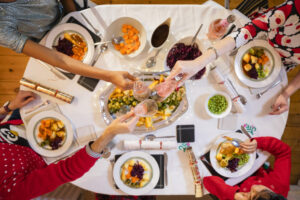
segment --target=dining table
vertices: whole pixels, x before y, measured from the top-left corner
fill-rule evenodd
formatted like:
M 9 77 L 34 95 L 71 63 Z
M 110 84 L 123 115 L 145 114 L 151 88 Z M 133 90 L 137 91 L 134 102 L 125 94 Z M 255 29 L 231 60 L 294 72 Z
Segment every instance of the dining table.
M 225 18 L 231 14 L 237 15 L 235 25 L 241 27 L 250 20 L 237 10 L 229 10 L 213 1 L 208 1 L 203 4 L 195 5 L 140 5 L 136 4 L 128 5 L 101 5 L 77 12 L 73 12 L 65 16 L 61 23 L 64 23 L 72 16 L 93 32 L 94 28 L 80 15 L 83 14 L 100 33 L 104 36 L 107 28 L 113 21 L 121 17 L 131 17 L 141 22 L 147 32 L 147 45 L 141 54 L 134 58 L 129 59 L 117 56 L 109 49 L 100 56 L 94 66 L 100 68 L 111 70 L 125 70 L 131 73 L 140 71 L 155 72 L 165 70 L 165 59 L 169 49 L 167 44 L 158 55 L 156 66 L 148 69 L 145 65 L 147 59 L 155 54 L 149 42 L 154 29 L 169 17 L 171 17 L 170 36 L 167 42 L 169 46 L 182 38 L 194 35 L 200 24 L 204 24 L 197 38 L 201 41 L 201 48 L 202 52 L 213 44 L 207 38 L 208 26 L 214 19 Z M 80 76 L 76 75 L 73 79 L 60 80 L 34 59 L 30 57 L 23 77 L 65 92 L 74 96 L 73 102 L 69 104 L 39 92 L 41 100 L 49 99 L 58 104 L 60 110 L 71 122 L 74 129 L 88 125 L 93 125 L 98 137 L 107 126 L 100 111 L 99 95 L 111 84 L 101 80 L 93 92 L 86 89 L 77 83 Z M 215 138 L 222 134 L 231 133 L 233 130 L 222 130 L 218 128 L 219 120 L 208 116 L 205 110 L 205 100 L 211 94 L 219 90 L 216 83 L 209 74 L 199 80 L 189 80 L 185 82 L 188 110 L 174 122 L 165 127 L 151 132 L 156 136 L 176 135 L 176 126 L 190 124 L 195 125 L 195 141 L 188 144 L 192 147 L 197 159 L 201 177 L 210 176 L 210 172 L 198 158 L 209 151 Z M 236 130 L 240 129 L 241 125 L 247 124 L 254 128 L 254 137 L 261 136 L 272 136 L 280 139 L 283 135 L 288 116 L 288 112 L 278 115 L 269 115 L 272 103 L 288 82 L 285 70 L 280 71 L 281 83 L 267 92 L 258 100 L 245 84 L 239 81 L 234 71 L 234 56 L 230 56 L 229 52 L 218 58 L 214 63 L 225 77 L 230 78 L 237 90 L 247 98 L 246 111 L 242 113 L 232 113 L 236 118 Z M 112 166 L 110 161 L 115 155 L 127 152 L 122 149 L 122 140 L 137 140 L 143 138 L 147 133 L 125 134 L 118 135 L 112 140 L 111 155 L 108 159 L 99 159 L 91 169 L 80 178 L 72 182 L 75 186 L 97 193 L 112 195 L 120 195 L 125 194 L 120 190 L 115 188 L 112 173 Z M 194 181 L 188 158 L 178 143 L 178 148 L 170 150 L 142 150 L 150 154 L 162 154 L 166 152 L 168 156 L 167 170 L 168 174 L 168 184 L 162 189 L 154 189 L 145 195 L 195 195 Z M 252 174 L 265 163 L 270 155 L 266 152 L 258 151 L 258 156 L 252 168 L 243 176 L 227 179 L 226 183 L 230 185 L 238 184 Z

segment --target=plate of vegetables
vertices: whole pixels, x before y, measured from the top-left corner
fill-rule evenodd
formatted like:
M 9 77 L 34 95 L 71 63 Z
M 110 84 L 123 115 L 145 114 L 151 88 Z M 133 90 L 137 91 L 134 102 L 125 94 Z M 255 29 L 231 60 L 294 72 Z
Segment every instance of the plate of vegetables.
M 28 124 L 26 135 L 30 145 L 35 151 L 41 155 L 48 157 L 55 157 L 60 155 L 64 153 L 68 150 L 72 143 L 73 139 L 73 130 L 72 126 L 68 120 L 61 114 L 54 111 L 45 111 L 38 114 L 32 117 Z
M 161 102 L 157 102 L 158 109 L 157 113 L 150 117 L 140 117 L 136 128 L 133 132 L 140 133 L 150 132 L 167 126 L 174 122 L 180 116 L 187 111 L 188 107 L 188 103 L 185 94 L 185 87 L 181 86 L 174 91 L 171 95 Z M 106 124 L 110 124 L 115 118 L 125 113 L 121 112 L 124 108 L 128 111 L 136 106 L 140 102 L 134 98 L 132 90 L 127 90 L 123 91 L 113 85 L 109 85 L 100 95 L 100 110 L 103 118 Z M 144 81 L 150 89 L 153 89 L 156 85 L 165 80 L 167 74 L 157 75 L 150 73 L 145 72 L 137 75 L 139 79 Z
M 280 56 L 268 42 L 263 40 L 253 40 L 253 41 L 241 47 L 238 52 L 235 59 L 235 71 L 237 75 L 241 82 L 250 87 L 255 88 L 259 88 L 264 87 L 270 84 L 275 81 L 279 74 L 282 66 Z
M 254 163 L 256 155 L 256 152 L 249 154 L 245 153 L 242 149 L 233 145 L 231 141 L 233 139 L 240 142 L 244 141 L 248 139 L 244 134 L 236 133 L 228 133 L 230 134 L 225 134 L 218 137 L 214 143 L 210 151 L 210 157 L 211 163 L 213 167 L 217 172 L 223 176 L 228 177 L 238 177 L 243 175 L 247 173 L 252 167 Z
M 63 23 L 65 24 L 60 24 L 56 26 L 56 27 L 52 29 L 47 37 L 45 46 L 49 48 L 54 49 L 75 59 L 87 64 L 91 64 L 93 60 L 94 54 L 94 44 L 93 40 L 88 31 L 79 25 L 71 23 Z
M 214 118 L 222 118 L 226 116 L 230 113 L 232 106 L 232 102 L 230 96 L 223 92 L 218 92 L 209 96 L 206 101 L 205 106 L 205 107 L 207 114 Z
M 113 173 L 113 177 L 117 186 L 124 192 L 130 195 L 142 195 L 147 193 L 155 187 L 159 179 L 160 173 L 158 164 L 152 156 L 144 152 L 137 151 L 133 151 L 124 154 L 117 160 L 114 166 Z

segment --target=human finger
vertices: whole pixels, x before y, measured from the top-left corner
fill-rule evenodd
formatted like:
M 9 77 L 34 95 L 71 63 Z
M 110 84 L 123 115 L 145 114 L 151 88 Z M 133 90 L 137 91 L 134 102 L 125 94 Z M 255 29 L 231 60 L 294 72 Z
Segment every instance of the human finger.
M 135 115 L 135 116 L 132 117 L 129 122 L 127 122 L 128 127 L 131 133 L 133 130 L 134 130 L 139 119 L 139 117 Z
M 125 75 L 125 78 L 127 78 L 133 81 L 136 81 L 138 79 L 136 77 L 127 72 Z
M 283 106 L 278 109 L 274 111 L 269 113 L 271 115 L 277 115 L 281 114 L 286 111 L 288 110 L 288 106 L 285 105 Z
M 23 105 L 25 105 L 29 103 L 34 100 L 35 100 L 35 98 L 31 96 L 28 98 L 27 97 L 23 103 Z
M 120 116 L 119 119 L 122 123 L 123 122 L 130 118 L 130 117 L 134 116 L 134 114 L 133 110 L 129 112 L 124 115 Z

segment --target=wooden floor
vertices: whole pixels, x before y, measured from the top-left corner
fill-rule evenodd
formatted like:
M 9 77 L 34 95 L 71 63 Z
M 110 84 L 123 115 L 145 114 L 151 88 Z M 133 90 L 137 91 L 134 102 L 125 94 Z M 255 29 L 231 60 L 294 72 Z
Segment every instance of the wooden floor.
M 9 100 L 13 98 L 18 90 L 19 86 L 19 81 L 22 76 L 28 60 L 28 57 L 22 54 L 18 54 L 6 48 L 0 47 L 0 105 Z M 291 97 L 291 106 L 286 128 L 282 140 L 291 146 L 292 150 L 292 163 L 291 184 L 296 184 L 297 180 L 300 179 L 300 91 L 299 91 Z M 184 0 L 186 1 L 178 0 L 149 0 L 145 1 L 137 0 L 94 0 L 94 2 L 101 4 L 120 4 L 129 3 L 136 4 L 134 3 L 145 4 L 178 4 L 182 3 L 189 4 L 200 4 L 206 1 L 202 0 Z M 288 74 L 289 81 L 290 79 L 291 81 L 300 70 L 300 66 Z M 280 0 L 269 0 L 270 6 L 277 5 L 284 1 Z M 231 1 L 230 7 L 233 9 L 242 1 L 240 0 Z M 224 5 L 224 0 L 216 0 L 222 5 Z

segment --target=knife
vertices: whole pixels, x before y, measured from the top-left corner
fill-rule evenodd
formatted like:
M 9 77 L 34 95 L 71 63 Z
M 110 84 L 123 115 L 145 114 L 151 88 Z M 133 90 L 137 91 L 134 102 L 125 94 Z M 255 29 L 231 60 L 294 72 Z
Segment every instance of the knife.
M 66 78 L 61 72 L 54 67 L 37 59 L 34 59 L 37 61 L 45 67 L 60 79 L 65 80 Z
M 250 139 L 253 137 L 248 133 L 248 132 L 243 125 L 241 125 L 241 129 L 244 134 Z
M 235 29 L 236 25 L 234 23 L 228 30 L 226 34 L 221 37 L 221 39 L 223 39 L 227 36 Z
M 168 184 L 168 179 L 167 170 L 168 156 L 166 152 L 164 154 L 164 177 L 166 187 Z
M 82 13 L 80 12 L 81 15 L 84 19 L 92 28 L 97 35 L 100 36 L 101 34 L 99 30 L 93 26 L 89 19 Z

